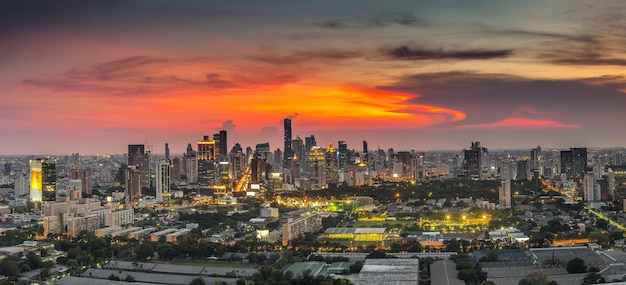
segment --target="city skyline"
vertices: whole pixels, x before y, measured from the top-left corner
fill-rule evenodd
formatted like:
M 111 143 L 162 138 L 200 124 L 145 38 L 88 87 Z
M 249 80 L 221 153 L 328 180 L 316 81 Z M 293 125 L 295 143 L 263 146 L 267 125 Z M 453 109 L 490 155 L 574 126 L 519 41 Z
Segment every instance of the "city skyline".
M 269 141 L 271 149 L 283 148 L 283 119 L 292 117 L 292 138 L 314 135 L 321 147 L 343 141 L 358 151 L 366 140 L 372 149 L 461 150 L 478 140 L 489 149 L 529 149 L 538 145 L 550 148 L 589 147 L 622 147 L 626 137 L 626 128 L 623 124 L 626 83 L 623 72 L 626 56 L 621 47 L 626 41 L 623 3 L 616 1 L 591 2 L 551 1 L 498 2 L 492 1 L 393 2 L 331 1 L 300 2 L 282 1 L 255 2 L 155 1 L 9 1 L 0 3 L 0 38 L 5 39 L 0 56 L 4 68 L 0 69 L 0 154 L 123 153 L 129 144 L 152 146 L 155 153 L 162 153 L 167 142 L 174 154 L 184 153 L 186 146 L 223 129 L 228 132 L 228 151 L 238 141 L 244 148 Z

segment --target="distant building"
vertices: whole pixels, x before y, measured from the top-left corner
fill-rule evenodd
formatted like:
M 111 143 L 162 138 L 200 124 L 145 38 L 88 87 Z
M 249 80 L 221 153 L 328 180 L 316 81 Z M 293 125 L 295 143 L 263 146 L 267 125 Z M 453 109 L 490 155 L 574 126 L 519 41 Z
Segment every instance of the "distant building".
M 308 165 L 309 174 L 309 178 L 311 182 L 311 189 L 323 189 L 326 185 L 326 167 L 324 150 L 318 146 L 312 148 L 309 154 Z
M 128 167 L 135 167 L 141 177 L 140 182 L 140 188 L 145 187 L 147 188 L 150 187 L 150 152 L 145 152 L 145 145 L 128 145 Z
M 168 204 L 170 203 L 170 196 L 171 174 L 171 166 L 169 160 L 162 160 L 157 163 L 156 172 L 156 199 L 157 203 L 161 203 Z
M 92 194 L 93 182 L 92 176 L 92 172 L 91 168 L 87 168 L 83 169 L 73 169 L 69 171 L 68 176 L 71 179 L 78 179 L 82 181 L 82 191 L 86 194 Z
M 337 185 L 339 182 L 339 177 L 338 158 L 337 160 L 338 155 L 334 148 L 332 144 L 329 144 L 325 154 L 325 161 L 326 167 L 325 171 L 326 181 L 327 184 L 332 184 Z
M 571 150 L 561 151 L 560 161 L 561 167 L 561 172 L 567 175 L 568 179 L 572 179 L 579 182 L 583 179 L 587 166 L 587 148 L 569 148 Z
M 216 163 L 217 153 L 217 148 L 215 140 L 210 140 L 209 136 L 204 136 L 202 140 L 198 141 L 197 161 L 198 167 L 198 180 L 197 182 L 199 186 L 210 186 L 214 185 L 217 173 Z
M 479 180 L 484 179 L 483 174 L 483 168 L 486 161 L 487 149 L 480 146 L 480 142 L 472 142 L 470 150 L 464 150 L 463 169 L 463 174 L 466 179 Z
M 501 185 L 499 189 L 499 205 L 500 207 L 510 209 L 512 205 L 511 180 L 501 180 Z
M 288 170 L 291 166 L 291 161 L 293 157 L 294 154 L 292 148 L 291 150 L 292 132 L 291 119 L 289 118 L 285 118 L 283 122 L 284 130 L 284 138 L 283 161 L 283 170 Z

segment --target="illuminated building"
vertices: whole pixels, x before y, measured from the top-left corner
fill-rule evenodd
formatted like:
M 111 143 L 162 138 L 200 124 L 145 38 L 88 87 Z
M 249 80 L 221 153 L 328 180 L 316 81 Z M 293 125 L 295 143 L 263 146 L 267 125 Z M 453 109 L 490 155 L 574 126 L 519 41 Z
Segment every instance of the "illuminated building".
M 343 171 L 348 164 L 349 166 L 350 157 L 347 145 L 345 141 L 339 141 L 338 144 L 338 169 Z
M 326 182 L 328 184 L 332 184 L 337 185 L 339 182 L 339 173 L 338 166 L 337 153 L 334 148 L 330 143 L 326 151 L 325 158 L 326 170 L 325 168 Z
M 170 196 L 171 174 L 171 168 L 170 164 L 168 160 L 162 160 L 157 163 L 156 171 L 157 169 L 156 178 L 156 199 L 157 203 L 161 203 L 168 204 L 170 203 Z
M 412 179 L 414 179 L 418 181 L 422 181 L 426 180 L 426 169 L 424 163 L 424 156 L 420 154 L 421 155 L 414 156 L 411 160 Z
M 499 205 L 500 207 L 510 209 L 512 205 L 511 181 L 509 180 L 501 180 L 501 185 L 499 189 Z
M 309 154 L 308 165 L 309 174 L 309 178 L 311 182 L 311 189 L 317 190 L 318 189 L 322 189 L 326 184 L 326 167 L 324 150 L 317 146 L 312 148 Z
M 483 168 L 486 161 L 485 157 L 487 153 L 487 149 L 480 146 L 480 142 L 472 142 L 470 150 L 464 150 L 463 169 L 463 174 L 466 179 L 479 180 L 484 179 L 483 174 Z
M 282 242 L 283 246 L 287 246 L 290 240 L 303 236 L 305 233 L 317 231 L 321 229 L 322 225 L 322 220 L 321 216 L 317 214 L 300 217 L 290 220 L 282 225 Z
M 299 136 L 296 136 L 296 138 L 292 140 L 291 148 L 293 153 L 293 159 L 296 159 L 301 164 L 303 163 L 303 159 L 305 155 L 306 151 L 305 146 L 302 140 Z
M 144 178 L 140 171 L 134 166 L 129 166 L 126 173 L 126 191 L 125 195 L 126 203 L 132 207 L 141 197 L 142 193 L 141 194 L 142 186 L 142 178 Z
M 183 158 L 183 171 L 186 178 L 186 182 L 189 184 L 196 184 L 198 180 L 198 163 L 197 152 L 193 151 L 191 144 L 188 144 L 186 153 Z
M 571 148 L 567 151 L 561 151 L 561 173 L 565 173 L 569 179 L 572 179 L 579 182 L 582 180 L 586 171 L 587 163 L 587 148 Z
M 128 163 L 129 167 L 134 166 L 138 170 L 141 177 L 141 183 L 140 187 L 150 187 L 150 152 L 145 152 L 145 145 L 128 145 Z
M 214 185 L 216 177 L 216 159 L 217 155 L 216 142 L 215 140 L 209 140 L 209 136 L 204 136 L 203 140 L 199 141 L 198 142 L 197 160 L 198 162 L 198 180 L 197 182 L 199 186 L 210 186 Z
M 35 202 L 42 202 L 43 198 L 43 186 L 42 167 L 43 159 L 37 159 L 35 160 L 30 160 L 30 201 Z
M 57 179 L 56 170 L 56 160 L 51 158 L 47 158 L 42 161 L 42 188 L 43 192 L 42 201 L 56 201 L 56 177 Z
M 284 128 L 284 139 L 283 162 L 283 169 L 286 170 L 290 168 L 292 159 L 294 154 L 291 148 L 292 134 L 291 119 L 289 118 L 285 118 L 283 122 Z

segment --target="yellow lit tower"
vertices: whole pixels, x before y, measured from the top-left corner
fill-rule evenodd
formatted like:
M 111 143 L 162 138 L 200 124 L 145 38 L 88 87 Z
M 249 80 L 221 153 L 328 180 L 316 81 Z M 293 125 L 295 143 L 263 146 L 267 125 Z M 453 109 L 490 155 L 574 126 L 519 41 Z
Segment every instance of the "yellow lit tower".
M 338 156 L 337 152 L 331 142 L 327 149 L 325 156 L 326 170 L 325 168 L 326 174 L 326 180 L 327 184 L 332 184 L 337 185 L 339 180 L 338 163 Z
M 309 178 L 311 181 L 311 188 L 315 190 L 320 189 L 326 186 L 326 167 L 324 150 L 321 148 L 316 146 L 311 148 L 309 155 L 308 163 L 309 169 Z
M 30 165 L 30 201 L 36 203 L 41 203 L 43 199 L 43 188 L 42 169 L 43 159 L 38 159 L 29 161 Z
M 198 185 L 202 187 L 203 186 L 211 186 L 215 183 L 216 173 L 216 155 L 217 157 L 216 140 L 210 140 L 208 136 L 204 136 L 203 140 L 198 141 L 197 162 L 198 160 Z

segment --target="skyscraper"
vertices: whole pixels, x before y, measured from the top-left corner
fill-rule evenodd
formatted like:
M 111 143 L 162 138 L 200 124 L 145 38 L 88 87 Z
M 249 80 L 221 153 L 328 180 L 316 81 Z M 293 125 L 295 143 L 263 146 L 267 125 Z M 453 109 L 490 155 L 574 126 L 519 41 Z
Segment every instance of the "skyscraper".
M 42 202 L 43 198 L 43 186 L 42 167 L 43 159 L 37 159 L 29 161 L 30 167 L 30 201 L 33 202 L 38 203 Z
M 291 118 L 285 118 L 283 123 L 284 125 L 284 139 L 283 162 L 283 167 L 285 170 L 290 168 L 291 165 L 291 161 L 293 157 L 293 152 L 291 148 L 292 134 Z
M 486 148 L 481 147 L 480 142 L 472 142 L 470 150 L 464 150 L 463 169 L 463 174 L 466 179 L 482 180 L 482 170 L 487 150 Z
M 198 150 L 197 154 L 198 168 L 198 182 L 197 180 L 199 186 L 209 186 L 214 185 L 216 177 L 216 159 L 217 153 L 215 140 L 210 140 L 208 136 L 204 136 L 203 140 L 198 141 Z
M 140 187 L 150 187 L 150 167 L 149 163 L 150 159 L 150 153 L 145 151 L 145 145 L 128 145 L 128 167 L 135 166 L 141 177 L 140 181 Z
M 570 148 L 570 151 L 561 151 L 561 173 L 566 174 L 568 179 L 572 179 L 580 182 L 584 177 L 586 171 L 587 165 L 587 148 Z
M 499 189 L 499 206 L 505 208 L 510 209 L 512 205 L 511 181 L 509 180 L 501 180 L 501 185 Z
M 168 160 L 170 159 L 170 151 L 168 143 L 165 143 L 165 159 Z
M 42 163 L 42 179 L 43 201 L 56 201 L 56 177 L 57 179 L 56 170 L 56 160 L 52 158 L 45 158 Z
M 76 179 L 81 180 L 82 184 L 82 191 L 87 194 L 91 194 L 92 192 L 93 181 L 92 178 L 92 172 L 91 168 L 87 168 L 83 169 L 73 169 L 68 173 L 68 177 L 71 179 Z
M 133 207 L 137 201 L 141 198 L 142 193 L 141 188 L 142 190 L 142 180 L 143 176 L 140 171 L 135 165 L 129 165 L 127 169 L 125 188 L 126 186 L 125 200 L 126 204 Z
M 325 157 L 326 171 L 325 175 L 327 184 L 332 184 L 337 185 L 339 181 L 339 175 L 338 166 L 337 153 L 332 144 L 329 145 L 326 151 Z
M 156 199 L 157 203 L 169 204 L 170 202 L 171 168 L 169 160 L 162 160 L 157 163 L 156 168 Z
M 338 141 L 338 164 L 339 170 L 343 171 L 347 165 L 348 165 L 350 160 L 350 156 L 348 150 L 347 143 L 344 141 Z
M 324 150 L 317 146 L 314 146 L 310 151 L 308 160 L 309 178 L 311 181 L 311 188 L 315 190 L 324 188 L 326 184 L 326 166 L 325 159 Z
M 222 129 L 219 133 L 219 146 L 218 148 L 220 157 L 221 156 L 226 156 L 228 152 L 227 133 L 227 131 L 223 130 Z

